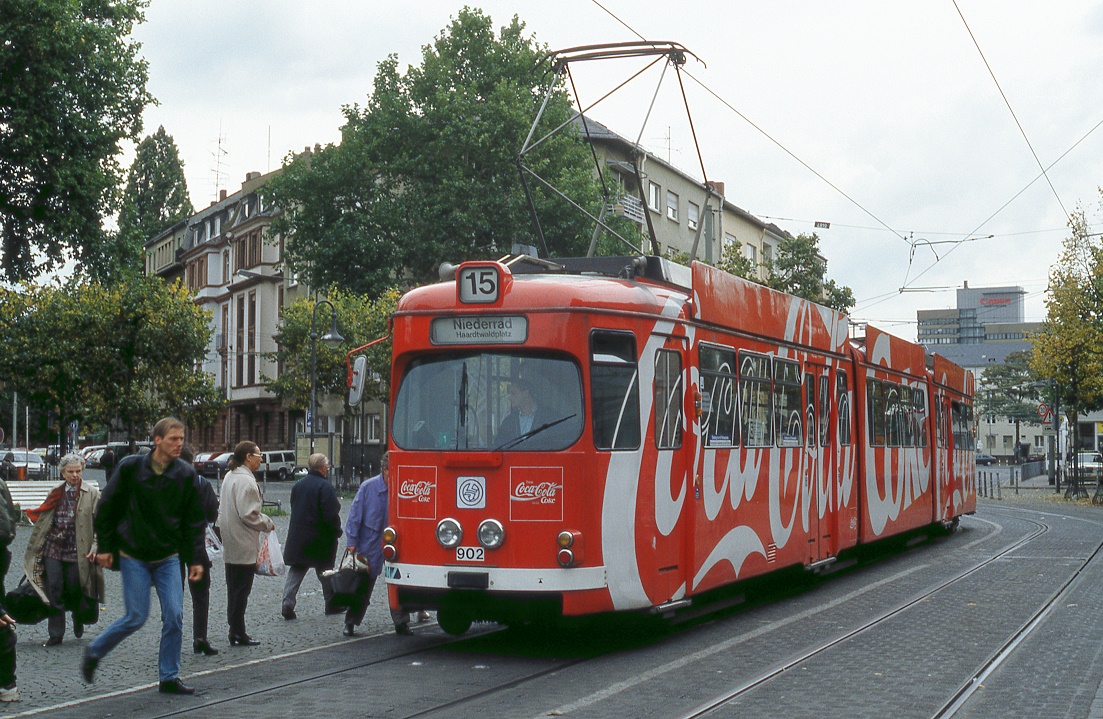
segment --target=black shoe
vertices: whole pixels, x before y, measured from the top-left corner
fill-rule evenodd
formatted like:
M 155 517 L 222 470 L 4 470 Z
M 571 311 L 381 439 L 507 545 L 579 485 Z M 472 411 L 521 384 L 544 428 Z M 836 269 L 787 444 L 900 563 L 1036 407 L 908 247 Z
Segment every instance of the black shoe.
M 343 631 L 344 636 L 351 637 L 356 636 L 355 631 L 355 626 L 347 622 Z
M 197 639 L 193 645 L 194 654 L 199 654 L 201 653 L 207 656 L 217 655 L 220 651 L 217 649 L 212 647 L 207 639 Z
M 229 635 L 229 642 L 231 646 L 237 645 L 244 646 L 256 646 L 260 644 L 260 642 L 246 635 Z
M 49 647 L 59 645 L 64 641 L 62 637 L 51 636 L 43 645 L 45 647 Z
M 190 695 L 195 693 L 195 689 L 188 686 L 178 677 L 170 680 L 161 681 L 159 684 L 159 693 L 173 694 Z
M 84 631 L 84 627 L 83 623 L 74 621 L 73 628 L 73 633 L 75 637 L 79 639 L 83 636 Z
M 99 662 L 99 659 L 91 656 L 85 651 L 82 658 L 80 668 L 81 674 L 85 682 L 91 684 L 94 680 L 94 674 Z
M 395 634 L 406 636 L 414 634 L 407 623 L 403 623 L 395 625 Z
M 324 612 L 326 616 L 330 616 L 342 614 L 346 613 L 346 609 L 341 607 L 326 607 Z
M 285 620 L 294 620 L 298 617 L 293 609 L 283 608 L 282 611 L 282 615 Z

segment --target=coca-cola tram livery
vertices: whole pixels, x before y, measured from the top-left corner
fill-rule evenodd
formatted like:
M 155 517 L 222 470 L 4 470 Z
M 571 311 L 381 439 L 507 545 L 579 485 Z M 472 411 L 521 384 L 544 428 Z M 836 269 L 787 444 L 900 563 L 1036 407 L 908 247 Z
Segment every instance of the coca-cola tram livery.
M 817 304 L 759 286 L 698 262 L 687 268 L 653 256 L 545 261 L 469 262 L 456 267 L 453 280 L 413 290 L 402 298 L 394 316 L 389 525 L 383 536 L 391 606 L 438 610 L 443 630 L 462 634 L 474 619 L 513 622 L 536 617 L 637 610 L 668 612 L 687 606 L 708 590 L 793 565 L 824 567 L 847 548 L 935 523 L 950 524 L 976 508 L 972 426 L 973 375 L 916 345 L 869 327 L 863 341 L 850 339 L 847 316 Z

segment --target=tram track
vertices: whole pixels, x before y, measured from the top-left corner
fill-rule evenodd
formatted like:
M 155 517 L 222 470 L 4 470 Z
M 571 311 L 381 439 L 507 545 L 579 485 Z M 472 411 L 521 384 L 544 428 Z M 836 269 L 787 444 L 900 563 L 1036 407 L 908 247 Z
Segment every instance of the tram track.
M 935 584 L 875 616 L 859 625 L 815 645 L 802 650 L 754 677 L 680 715 L 680 719 L 694 719 L 708 716 L 736 699 L 747 695 L 805 663 L 865 633 L 891 619 L 925 602 L 938 593 L 960 582 L 1033 542 L 1051 530 L 1051 524 L 1028 518 L 1022 519 L 1036 527 L 1034 531 L 1005 547 L 998 552 Z M 1003 659 L 996 660 L 1001 654 L 1008 655 L 1029 632 L 1059 600 L 1074 580 L 1103 549 L 1102 542 L 1064 587 L 1056 593 L 1034 617 L 1000 648 L 996 655 L 972 676 L 933 717 L 951 717 L 979 685 L 981 675 L 987 676 Z

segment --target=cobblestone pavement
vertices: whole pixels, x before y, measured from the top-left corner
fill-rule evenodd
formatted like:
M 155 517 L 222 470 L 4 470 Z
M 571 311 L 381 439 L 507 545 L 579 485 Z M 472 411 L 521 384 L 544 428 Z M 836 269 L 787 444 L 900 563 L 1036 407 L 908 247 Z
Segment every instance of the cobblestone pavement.
M 160 614 L 154 597 L 148 623 L 101 661 L 94 686 L 85 685 L 78 675 L 82 649 L 123 612 L 120 573 L 106 570 L 106 601 L 97 624 L 88 627 L 80 640 L 73 636 L 70 621 L 63 644 L 45 649 L 43 645 L 48 636 L 46 623 L 18 627 L 18 684 L 21 702 L 8 706 L 9 715 L 145 686 L 153 686 L 157 680 L 157 656 L 160 633 Z M 312 571 L 305 580 L 298 594 L 297 620 L 284 621 L 280 609 L 284 577 L 256 577 L 249 603 L 246 625 L 251 636 L 261 641 L 258 647 L 229 647 L 227 639 L 225 574 L 221 560 L 213 565 L 208 639 L 221 653 L 212 657 L 192 654 L 191 603 L 189 592 L 184 592 L 184 642 L 180 676 L 190 683 L 201 683 L 203 674 L 309 649 L 357 641 L 343 636 L 344 615 L 324 616 L 321 589 Z M 363 636 L 392 632 L 384 583 L 378 582 L 363 624 L 357 634 Z M 22 526 L 11 546 L 14 562 L 4 585 L 11 590 L 22 576 L 22 560 L 31 531 L 29 526 Z M 292 482 L 269 482 L 266 499 L 280 501 L 287 512 Z M 286 538 L 289 516 L 274 517 L 279 538 Z M 86 470 L 85 477 L 102 484 L 103 471 Z M 352 500 L 342 499 L 342 521 Z

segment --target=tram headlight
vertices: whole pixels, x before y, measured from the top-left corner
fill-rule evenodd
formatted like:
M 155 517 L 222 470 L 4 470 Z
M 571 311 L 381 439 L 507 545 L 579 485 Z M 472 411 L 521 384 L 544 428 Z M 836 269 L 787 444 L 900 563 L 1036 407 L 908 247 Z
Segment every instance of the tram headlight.
M 383 556 L 386 561 L 395 561 L 397 558 L 397 551 L 396 547 L 392 544 L 384 544 L 382 551 Z
M 394 528 L 388 525 L 383 531 L 382 535 L 384 543 L 390 544 L 394 543 L 396 538 L 396 532 Z
M 448 549 L 454 548 L 459 545 L 462 540 L 463 534 L 462 529 L 456 520 L 449 518 L 445 518 L 438 523 L 436 532 L 438 541 L 442 546 Z
M 557 555 L 557 560 L 560 565 L 564 567 L 570 567 L 574 561 L 574 555 L 570 549 L 560 549 Z
M 557 543 L 560 548 L 566 549 L 571 547 L 574 541 L 574 536 L 572 532 L 564 531 L 559 533 L 557 539 Z
M 487 519 L 480 524 L 477 531 L 478 541 L 485 549 L 496 549 L 501 546 L 504 540 L 504 529 L 501 523 L 493 519 Z
M 560 532 L 556 539 L 557 551 L 556 558 L 561 567 L 579 566 L 585 562 L 584 539 L 582 534 L 579 530 L 569 529 Z

